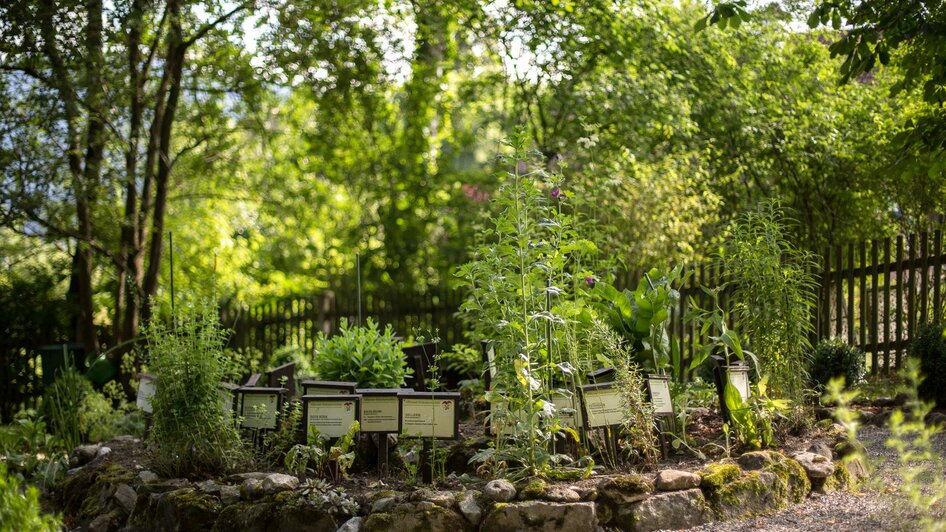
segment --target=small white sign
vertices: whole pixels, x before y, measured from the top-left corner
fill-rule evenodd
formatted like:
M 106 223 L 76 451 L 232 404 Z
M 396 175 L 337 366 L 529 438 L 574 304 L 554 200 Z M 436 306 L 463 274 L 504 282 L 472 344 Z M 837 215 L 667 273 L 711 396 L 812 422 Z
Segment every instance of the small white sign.
M 136 406 L 144 412 L 149 414 L 153 413 L 151 402 L 156 390 L 154 377 L 144 374 L 140 376 L 136 400 Z
M 655 414 L 660 415 L 673 415 L 673 408 L 668 379 L 657 376 L 650 376 L 648 379 L 648 387 L 650 391 L 650 395 Z
M 748 371 L 737 371 L 729 370 L 728 373 L 730 384 L 738 391 L 743 402 L 748 402 L 750 395 L 750 389 Z
M 277 424 L 278 402 L 278 394 L 274 393 L 270 394 L 258 393 L 243 393 L 242 407 L 243 427 L 248 428 L 264 429 L 271 430 L 276 428 Z

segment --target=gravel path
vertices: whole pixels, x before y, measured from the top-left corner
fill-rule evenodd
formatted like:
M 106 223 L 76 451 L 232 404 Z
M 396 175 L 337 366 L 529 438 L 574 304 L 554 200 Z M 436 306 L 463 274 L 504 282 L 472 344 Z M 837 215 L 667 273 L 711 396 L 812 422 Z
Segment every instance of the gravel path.
M 829 530 L 833 532 L 886 530 L 911 530 L 909 517 L 905 516 L 903 506 L 888 494 L 897 490 L 896 467 L 896 453 L 884 446 L 890 431 L 875 427 L 864 427 L 859 430 L 859 437 L 866 447 L 871 460 L 877 464 L 877 468 L 868 486 L 857 493 L 837 492 L 811 499 L 775 514 L 743 521 L 718 522 L 691 529 L 695 531 L 717 532 L 724 531 L 750 531 L 763 530 L 776 532 Z M 946 456 L 946 436 L 940 434 L 936 441 L 936 447 L 941 456 Z

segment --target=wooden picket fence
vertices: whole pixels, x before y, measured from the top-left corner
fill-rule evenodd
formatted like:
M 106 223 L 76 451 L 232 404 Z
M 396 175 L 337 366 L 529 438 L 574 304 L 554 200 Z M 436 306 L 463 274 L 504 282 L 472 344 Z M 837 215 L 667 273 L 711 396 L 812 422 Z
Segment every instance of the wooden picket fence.
M 871 374 L 886 373 L 902 366 L 908 345 L 924 322 L 943 319 L 946 256 L 943 252 L 941 231 L 830 246 L 822 252 L 822 269 L 818 273 L 817 304 L 811 318 L 813 322 L 812 344 L 826 338 L 839 337 L 867 352 Z M 356 323 L 359 315 L 356 291 L 346 288 L 325 291 L 312 296 L 289 298 L 253 305 L 234 305 L 221 308 L 221 324 L 233 330 L 229 346 L 245 353 L 255 351 L 265 361 L 281 346 L 293 345 L 312 353 L 319 334 L 334 334 L 343 318 Z M 466 294 L 462 291 L 448 286 L 436 286 L 421 294 L 393 289 L 364 295 L 362 299 L 362 319 L 373 318 L 383 327 L 390 324 L 398 336 L 439 337 L 443 348 L 465 341 L 463 323 L 455 315 Z M 0 416 L 6 421 L 18 408 L 34 406 L 42 391 L 40 360 L 34 348 L 43 343 L 54 343 L 53 339 L 44 337 L 34 345 L 0 345 Z M 715 263 L 705 263 L 689 267 L 693 273 L 681 288 L 681 300 L 671 314 L 670 330 L 673 342 L 678 342 L 685 365 L 693 358 L 695 340 L 705 341 L 696 325 L 683 319 L 690 311 L 690 296 L 703 309 L 712 304 L 700 286 L 715 287 L 726 280 L 726 273 Z M 636 277 L 628 274 L 617 281 L 618 286 L 636 286 Z M 728 309 L 731 293 L 721 293 L 721 305 Z
M 349 290 L 327 290 L 320 294 L 304 297 L 288 298 L 255 305 L 243 305 L 221 309 L 221 323 L 233 330 L 229 346 L 239 351 L 256 351 L 266 361 L 277 348 L 289 345 L 296 346 L 307 352 L 313 352 L 319 334 L 331 335 L 338 331 L 342 319 L 358 323 L 359 313 L 357 295 Z M 463 325 L 455 316 L 464 296 L 460 290 L 445 286 L 434 286 L 425 293 L 403 292 L 395 290 L 365 294 L 362 298 L 361 312 L 362 322 L 372 319 L 382 328 L 391 325 L 396 335 L 402 337 L 439 337 L 442 346 L 448 347 L 463 341 Z

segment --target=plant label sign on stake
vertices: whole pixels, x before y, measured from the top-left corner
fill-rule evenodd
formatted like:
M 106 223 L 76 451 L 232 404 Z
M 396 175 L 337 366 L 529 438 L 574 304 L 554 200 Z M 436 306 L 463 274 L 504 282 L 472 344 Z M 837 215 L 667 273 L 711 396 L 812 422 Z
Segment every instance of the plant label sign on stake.
M 613 382 L 606 382 L 602 383 L 580 386 L 584 425 L 586 430 L 598 429 L 603 431 L 606 435 L 605 441 L 612 456 L 617 457 L 617 434 L 616 429 L 624 423 L 624 417 L 623 400 L 619 389 L 615 387 Z
M 360 423 L 362 433 L 378 435 L 378 453 L 377 460 L 380 475 L 386 474 L 388 467 L 388 434 L 395 434 L 399 431 L 400 415 L 400 401 L 398 396 L 402 389 L 356 389 L 357 394 L 362 396 Z
M 656 375 L 652 374 L 648 375 L 647 386 L 647 391 L 659 428 L 657 432 L 658 437 L 661 447 L 661 451 L 664 458 L 669 457 L 669 451 L 664 433 L 667 429 L 666 424 L 672 424 L 674 419 L 674 415 L 671 392 L 669 386 L 669 377 L 665 375 Z
M 603 368 L 596 370 L 587 372 L 586 376 L 589 382 L 596 384 L 609 383 L 614 381 L 616 377 L 616 370 L 612 366 L 607 368 Z
M 750 397 L 749 372 L 749 368 L 746 366 L 730 366 L 728 369 L 728 379 L 730 384 L 738 391 L 743 402 L 748 402 Z
M 239 412 L 242 419 L 242 427 L 261 431 L 272 430 L 276 429 L 283 397 L 287 391 L 283 388 L 240 387 L 238 391 L 240 398 L 240 408 Z
M 273 387 L 284 387 L 288 389 L 290 397 L 295 395 L 295 370 L 296 364 L 293 362 L 278 367 L 266 372 L 267 382 L 268 386 Z
M 136 399 L 136 405 L 140 410 L 149 415 L 153 413 L 151 402 L 156 390 L 155 383 L 155 379 L 152 375 L 146 374 L 139 374 L 139 382 Z
M 312 380 L 302 380 L 301 384 L 303 391 L 303 395 L 350 395 L 356 393 L 357 383 L 353 382 L 324 381 Z
M 552 402 L 555 406 L 556 412 L 563 427 L 570 428 L 577 430 L 584 426 L 579 395 L 573 394 L 568 395 L 561 393 L 556 393 L 552 395 Z
M 487 370 L 483 373 L 485 390 L 490 390 L 492 382 L 496 378 L 495 347 L 493 340 L 481 340 L 482 361 Z
M 459 434 L 459 420 L 457 412 L 461 395 L 457 392 L 404 392 L 399 395 L 400 406 L 399 432 L 402 436 L 423 438 L 424 442 L 422 454 L 421 467 L 424 482 L 429 484 L 433 481 L 431 467 L 432 441 L 436 439 L 457 439 Z
M 314 426 L 321 435 L 330 438 L 338 438 L 343 436 L 347 433 L 353 422 L 359 419 L 362 396 L 355 394 L 331 394 L 327 395 L 306 395 L 302 397 L 306 426 Z

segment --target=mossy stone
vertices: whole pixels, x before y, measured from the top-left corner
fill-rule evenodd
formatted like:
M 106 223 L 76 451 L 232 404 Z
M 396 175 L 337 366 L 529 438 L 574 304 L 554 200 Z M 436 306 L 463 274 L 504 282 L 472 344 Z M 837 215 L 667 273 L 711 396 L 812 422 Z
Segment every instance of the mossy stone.
M 701 478 L 701 482 L 700 486 L 705 489 L 718 489 L 724 485 L 736 480 L 742 474 L 740 469 L 735 463 L 719 462 L 707 464 L 700 472 Z
M 518 491 L 519 500 L 534 500 L 543 498 L 548 487 L 547 483 L 541 479 L 533 479 L 521 487 L 517 487 Z
M 466 519 L 456 512 L 428 502 L 422 502 L 414 504 L 402 504 L 397 506 L 390 512 L 370 514 L 362 525 L 362 532 L 379 532 L 393 530 L 408 532 L 467 532 L 473 529 Z
M 213 531 L 220 532 L 246 531 L 251 532 L 265 532 L 273 517 L 273 505 L 267 502 L 239 502 L 228 506 L 221 511 L 213 527 Z

